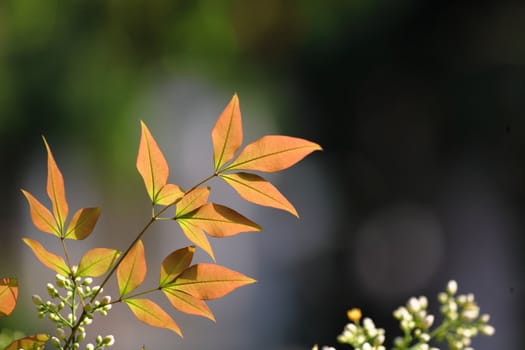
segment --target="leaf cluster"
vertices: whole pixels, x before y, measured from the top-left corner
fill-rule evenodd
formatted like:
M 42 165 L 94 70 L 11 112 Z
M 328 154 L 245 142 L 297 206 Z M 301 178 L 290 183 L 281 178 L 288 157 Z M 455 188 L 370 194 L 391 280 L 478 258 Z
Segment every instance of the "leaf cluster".
M 258 205 L 284 210 L 298 217 L 296 209 L 276 187 L 261 176 L 252 172 L 277 172 L 292 166 L 314 151 L 322 149 L 318 144 L 300 138 L 278 135 L 268 135 L 252 142 L 242 148 L 243 140 L 242 122 L 238 96 L 234 95 L 221 114 L 212 129 L 211 136 L 213 147 L 213 173 L 186 190 L 169 181 L 170 168 L 158 144 L 146 124 L 141 120 L 141 132 L 136 163 L 136 167 L 143 180 L 152 207 L 151 218 L 124 251 L 103 247 L 91 249 L 83 254 L 77 263 L 70 257 L 67 246 L 69 241 L 84 240 L 92 234 L 100 216 L 101 208 L 80 208 L 69 218 L 69 209 L 63 176 L 55 160 L 48 142 L 44 139 L 47 156 L 47 194 L 50 204 L 49 208 L 26 190 L 21 190 L 28 203 L 32 222 L 39 231 L 56 236 L 64 254 L 58 255 L 50 251 L 36 240 L 29 238 L 22 239 L 42 264 L 57 273 L 57 279 L 66 296 L 62 297 L 56 287 L 47 285 L 51 297 L 62 301 L 58 311 L 51 302 L 44 303 L 38 295 L 34 297 L 41 313 L 51 313 L 50 319 L 70 326 L 69 335 L 60 334 L 59 338 L 44 334 L 36 334 L 15 341 L 5 349 L 43 349 L 49 338 L 58 349 L 78 349 L 78 341 L 84 338 L 84 326 L 90 323 L 93 309 L 100 307 L 99 295 L 112 276 L 116 278 L 119 294 L 112 303 L 109 296 L 104 297 L 105 314 L 111 304 L 124 302 L 138 320 L 154 327 L 165 328 L 182 336 L 182 331 L 169 313 L 144 295 L 160 291 L 174 308 L 184 313 L 215 319 L 205 301 L 222 297 L 242 286 L 256 281 L 240 273 L 214 263 L 192 263 L 196 247 L 206 252 L 215 263 L 216 257 L 207 236 L 221 238 L 262 229 L 259 225 L 228 206 L 208 201 L 211 188 L 205 184 L 214 178 L 220 178 L 229 185 L 245 200 Z M 177 249 L 164 258 L 159 269 L 158 283 L 148 289 L 136 292 L 142 285 L 148 272 L 145 247 L 142 238 L 152 224 L 159 220 L 176 222 L 192 245 Z M 18 290 L 17 279 L 4 278 L 0 285 L 0 317 L 11 313 L 16 305 Z M 86 293 L 84 289 L 93 278 L 102 278 L 100 285 Z M 63 307 L 70 307 L 72 315 L 66 323 L 60 313 Z M 109 341 L 97 341 L 98 346 L 110 346 L 113 342 L 111 337 Z M 91 343 L 86 348 L 95 348 Z

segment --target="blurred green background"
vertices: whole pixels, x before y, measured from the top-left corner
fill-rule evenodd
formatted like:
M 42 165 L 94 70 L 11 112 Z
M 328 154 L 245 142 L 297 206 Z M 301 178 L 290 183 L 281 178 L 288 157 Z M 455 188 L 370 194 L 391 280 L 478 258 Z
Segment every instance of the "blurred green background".
M 313 343 L 333 345 L 345 322 L 345 310 L 358 305 L 392 336 L 397 331 L 390 312 L 412 295 L 435 294 L 453 277 L 466 292 L 475 292 L 484 311 L 491 313 L 497 332 L 494 338 L 476 340 L 475 349 L 517 349 L 522 341 L 524 284 L 525 109 L 525 3 L 504 0 L 499 2 L 380 0 L 227 1 L 193 0 L 65 1 L 7 0 L 0 1 L 0 136 L 2 248 L 0 275 L 21 275 L 23 301 L 11 319 L 2 320 L 1 326 L 34 332 L 48 324 L 35 320 L 29 296 L 54 276 L 39 266 L 20 241 L 21 236 L 42 237 L 32 228 L 20 188 L 25 188 L 44 200 L 45 154 L 40 135 L 46 135 L 64 175 L 72 207 L 101 205 L 104 213 L 92 244 L 125 248 L 125 241 L 147 219 L 148 209 L 144 190 L 134 167 L 141 118 L 148 124 L 169 159 L 174 182 L 187 188 L 211 171 L 210 128 L 234 92 L 239 93 L 248 142 L 264 134 L 281 133 L 307 138 L 321 144 L 326 149 L 279 176 L 271 177 L 302 214 L 300 222 L 284 214 L 239 203 L 235 195 L 217 183 L 219 200 L 239 204 L 243 212 L 265 227 L 265 232 L 217 242 L 217 262 L 257 278 L 260 282 L 211 304 L 219 322 L 214 324 L 173 313 L 186 335 L 184 340 L 138 324 L 124 307 L 100 322 L 102 332 L 116 326 L 117 349 L 140 348 L 143 341 L 152 349 L 309 349 Z M 167 229 L 150 238 L 152 260 L 160 258 L 187 241 Z M 44 236 L 45 244 L 52 250 L 53 241 Z

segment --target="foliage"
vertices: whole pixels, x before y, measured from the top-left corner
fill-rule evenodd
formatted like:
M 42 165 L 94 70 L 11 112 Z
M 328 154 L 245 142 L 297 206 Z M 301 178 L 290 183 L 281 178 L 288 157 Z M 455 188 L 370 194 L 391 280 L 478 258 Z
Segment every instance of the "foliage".
M 393 316 L 399 321 L 403 336 L 395 338 L 393 350 L 438 350 L 439 348 L 431 346 L 431 342 L 446 343 L 450 350 L 474 350 L 471 346 L 471 338 L 479 334 L 488 336 L 493 335 L 495 331 L 494 327 L 488 324 L 489 314 L 480 314 L 480 310 L 472 293 L 456 295 L 458 287 L 456 281 L 450 280 L 445 292 L 439 293 L 438 298 L 442 319 L 441 323 L 432 329 L 435 324 L 435 316 L 427 312 L 428 299 L 424 296 L 410 298 L 405 306 L 401 306 L 394 311 Z M 371 318 L 364 318 L 361 324 L 362 311 L 354 307 L 346 313 L 351 322 L 346 325 L 342 333 L 337 338 L 339 343 L 348 345 L 357 350 L 385 350 L 385 331 L 381 328 L 377 328 Z M 335 350 L 335 348 L 324 346 L 322 350 Z M 319 349 L 315 345 L 314 350 Z
M 151 217 L 123 252 L 103 247 L 92 249 L 84 253 L 77 262 L 68 252 L 69 241 L 87 239 L 93 232 L 101 212 L 100 208 L 82 208 L 76 211 L 68 221 L 69 209 L 63 176 L 53 156 L 50 146 L 44 137 L 44 142 L 47 153 L 47 194 L 51 204 L 49 208 L 27 191 L 21 190 L 28 202 L 32 222 L 39 231 L 56 237 L 62 249 L 62 256 L 54 254 L 35 239 L 22 238 L 41 263 L 56 273 L 55 284 L 48 283 L 47 288 L 50 300 L 45 301 L 38 295 L 32 296 L 40 317 L 48 317 L 56 326 L 56 335 L 37 334 L 20 338 L 12 342 L 6 349 L 42 349 L 48 343 L 61 350 L 78 349 L 87 339 L 86 327 L 92 323 L 95 314 L 106 316 L 115 303 L 125 303 L 138 320 L 150 326 L 164 328 L 182 336 L 182 331 L 167 311 L 145 296 L 152 293 L 162 292 L 174 308 L 182 312 L 214 320 L 214 315 L 204 301 L 223 297 L 237 288 L 256 282 L 251 278 L 217 264 L 203 263 L 191 264 L 196 247 L 203 249 L 215 262 L 215 255 L 206 235 L 221 238 L 245 232 L 262 230 L 260 226 L 228 206 L 207 201 L 211 188 L 204 185 L 214 178 L 221 178 L 245 200 L 259 205 L 281 209 L 298 217 L 296 209 L 272 184 L 260 176 L 246 171 L 277 172 L 290 167 L 321 147 L 315 143 L 303 139 L 278 135 L 265 136 L 240 149 L 243 142 L 242 121 L 238 98 L 235 94 L 218 119 L 211 132 L 213 150 L 214 172 L 187 190 L 168 182 L 170 170 L 162 151 L 145 123 L 141 121 L 141 133 L 136 164 L 152 206 Z M 164 258 L 160 266 L 158 283 L 148 289 L 137 291 L 142 285 L 148 271 L 143 237 L 152 225 L 159 220 L 176 222 L 184 234 L 194 245 L 177 249 Z M 4 278 L 0 285 L 0 316 L 7 316 L 14 310 L 18 295 L 18 284 L 15 278 Z M 112 346 L 115 341 L 112 335 L 97 335 L 94 342 L 85 343 L 85 350 L 103 349 Z M 118 286 L 118 296 L 103 295 L 104 287 L 114 275 Z M 102 278 L 101 282 L 93 286 L 94 278 Z

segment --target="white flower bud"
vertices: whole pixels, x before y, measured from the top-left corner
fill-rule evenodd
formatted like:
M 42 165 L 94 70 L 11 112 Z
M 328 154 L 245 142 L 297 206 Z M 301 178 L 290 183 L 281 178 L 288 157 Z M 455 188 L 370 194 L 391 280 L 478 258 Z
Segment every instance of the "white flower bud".
M 449 295 L 455 295 L 458 289 L 458 285 L 456 281 L 454 280 L 450 280 L 447 285 L 447 286 L 446 290 Z
M 102 297 L 101 304 L 109 304 L 111 301 L 111 296 L 107 295 L 106 297 L 105 295 L 103 299 Z
M 495 328 L 493 326 L 489 325 L 482 325 L 479 330 L 483 335 L 492 336 L 495 332 Z
M 86 286 L 90 285 L 93 281 L 93 279 L 91 277 L 87 277 L 87 279 L 86 277 L 82 283 L 82 285 Z
M 414 297 L 411 297 L 407 303 L 407 309 L 412 313 L 414 313 L 420 310 L 420 304 L 418 300 Z
M 103 344 L 109 347 L 110 346 L 112 346 L 115 342 L 113 335 L 109 335 L 105 337 L 104 336 L 103 343 Z
M 92 343 L 88 343 L 86 346 L 86 350 L 94 350 L 95 348 L 95 347 Z
M 32 296 L 32 300 L 35 305 L 41 305 L 43 302 L 40 296 L 36 294 Z

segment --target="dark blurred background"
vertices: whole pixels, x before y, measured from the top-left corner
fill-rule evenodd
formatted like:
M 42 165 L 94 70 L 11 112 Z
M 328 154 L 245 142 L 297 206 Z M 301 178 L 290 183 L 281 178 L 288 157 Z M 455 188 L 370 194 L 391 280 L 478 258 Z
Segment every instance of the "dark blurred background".
M 264 226 L 266 232 L 213 241 L 218 262 L 256 278 L 259 282 L 211 304 L 218 324 L 172 312 L 185 334 L 185 339 L 139 324 L 124 307 L 117 306 L 108 319 L 101 319 L 92 332 L 113 333 L 117 337 L 116 349 L 139 349 L 144 342 L 150 349 L 309 349 L 314 343 L 334 345 L 346 321 L 345 310 L 356 306 L 386 329 L 391 340 L 398 331 L 390 313 L 413 295 L 427 294 L 432 302 L 449 279 L 457 279 L 461 292 L 474 292 L 484 312 L 491 313 L 496 336 L 474 340 L 475 349 L 519 349 L 523 339 L 524 260 L 525 130 L 525 2 L 418 1 L 412 0 L 285 1 L 141 0 L 113 1 L 4 0 L 0 2 L 0 136 L 2 249 L 0 275 L 19 275 L 21 282 L 21 303 L 12 317 L 1 321 L 0 326 L 35 332 L 50 326 L 45 320 L 36 320 L 30 297 L 36 290 L 45 295 L 45 283 L 55 277 L 39 264 L 19 239 L 26 236 L 39 238 L 52 251 L 60 252 L 52 237 L 43 237 L 31 225 L 20 187 L 45 200 L 45 151 L 40 136 L 45 133 L 65 178 L 71 209 L 101 204 L 104 212 L 95 235 L 82 245 L 71 244 L 76 258 L 89 246 L 111 246 L 123 250 L 150 213 L 144 188 L 134 167 L 141 119 L 146 122 L 170 161 L 173 182 L 187 188 L 212 171 L 210 128 L 235 91 L 239 94 L 248 143 L 263 134 L 280 133 L 307 138 L 325 148 L 288 171 L 269 177 L 296 206 L 302 219 L 272 210 L 241 203 L 233 192 L 217 182 L 216 200 L 230 204 Z M 175 228 L 163 224 L 146 241 L 151 279 L 155 279 L 158 261 L 174 249 L 188 243 Z

